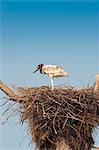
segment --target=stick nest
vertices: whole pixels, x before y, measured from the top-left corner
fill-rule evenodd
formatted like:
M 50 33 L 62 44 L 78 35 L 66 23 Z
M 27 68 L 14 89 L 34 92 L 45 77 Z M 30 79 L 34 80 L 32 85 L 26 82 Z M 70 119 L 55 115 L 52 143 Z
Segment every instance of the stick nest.
M 60 88 L 56 88 L 53 90 L 49 87 L 41 86 L 43 87 L 35 88 L 22 88 L 18 89 L 19 93 L 26 99 L 21 103 L 21 120 L 22 122 L 27 121 L 29 121 L 29 126 L 31 133 L 32 137 L 32 141 L 37 144 L 36 145 L 39 150 L 52 150 L 56 149 L 57 145 L 57 141 L 61 140 L 59 139 L 64 139 L 66 144 L 70 146 L 71 149 L 76 150 L 91 150 L 92 146 L 93 144 L 94 146 L 94 140 L 92 136 L 93 129 L 97 126 L 99 125 L 99 97 L 94 93 L 93 88 L 89 88 L 78 90 L 71 87 Z

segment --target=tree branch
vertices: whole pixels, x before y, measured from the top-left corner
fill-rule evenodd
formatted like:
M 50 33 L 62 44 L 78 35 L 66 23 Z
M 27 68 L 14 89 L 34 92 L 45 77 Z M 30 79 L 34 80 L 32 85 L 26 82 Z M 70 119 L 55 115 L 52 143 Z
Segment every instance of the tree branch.
M 99 93 L 99 73 L 97 73 L 96 78 L 96 84 L 94 90 L 94 91 Z
M 8 96 L 10 100 L 21 103 L 24 99 L 22 98 L 24 97 L 19 97 L 13 90 L 6 85 L 0 81 L 0 90 L 1 90 Z
M 94 149 L 99 150 L 99 147 L 98 146 L 94 146 L 91 148 L 96 148 Z
M 0 90 L 2 90 L 7 96 L 12 97 L 16 97 L 17 95 L 11 90 L 13 89 L 11 89 L 5 85 L 5 84 L 0 81 Z

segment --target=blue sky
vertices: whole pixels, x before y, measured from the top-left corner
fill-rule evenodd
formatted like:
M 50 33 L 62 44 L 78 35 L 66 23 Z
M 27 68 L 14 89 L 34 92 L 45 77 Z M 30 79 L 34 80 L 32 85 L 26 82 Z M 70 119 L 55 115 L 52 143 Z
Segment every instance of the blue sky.
M 5 83 L 9 85 L 24 86 L 38 86 L 47 84 L 50 85 L 50 81 L 49 78 L 38 73 L 36 74 L 31 74 L 36 65 L 40 63 L 49 64 L 56 64 L 60 65 L 64 67 L 66 71 L 70 72 L 71 76 L 68 78 L 60 79 L 56 79 L 55 82 L 56 85 L 60 85 L 64 84 L 69 85 L 80 87 L 88 85 L 90 78 L 90 85 L 94 83 L 95 79 L 95 75 L 99 70 L 99 22 L 99 2 L 90 0 L 86 1 L 50 1 L 29 1 L 25 0 L 19 1 L 7 1 L 5 0 L 1 2 L 1 22 L 0 26 L 1 30 L 1 42 L 2 46 L 0 50 L 0 77 Z M 18 135 L 14 139 L 13 131 L 11 131 L 10 127 L 7 123 L 6 127 L 8 132 L 8 140 L 7 138 L 6 134 L 2 134 L 2 138 L 10 141 L 5 144 L 2 139 L 1 146 L 3 150 L 7 150 L 8 146 L 11 150 L 11 145 L 16 147 L 22 136 Z M 18 129 L 16 124 L 14 130 L 16 133 L 20 133 L 20 126 Z M 27 148 L 27 144 L 23 144 L 23 149 Z M 99 146 L 99 135 L 96 142 Z M 6 131 L 4 127 L 2 127 L 2 131 Z M 11 143 L 10 138 L 13 142 L 13 144 Z

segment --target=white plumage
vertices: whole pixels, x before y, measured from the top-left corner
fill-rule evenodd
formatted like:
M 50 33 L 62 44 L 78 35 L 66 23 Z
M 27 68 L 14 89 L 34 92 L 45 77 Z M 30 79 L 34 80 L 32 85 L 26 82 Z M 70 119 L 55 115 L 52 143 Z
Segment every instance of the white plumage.
M 51 80 L 52 88 L 54 85 L 54 81 L 53 83 L 54 78 L 63 77 L 68 77 L 69 75 L 69 73 L 64 71 L 64 69 L 62 67 L 54 65 L 46 65 L 40 64 L 36 67 L 38 68 L 34 71 L 34 73 L 39 70 L 41 74 L 45 74 L 49 76 Z

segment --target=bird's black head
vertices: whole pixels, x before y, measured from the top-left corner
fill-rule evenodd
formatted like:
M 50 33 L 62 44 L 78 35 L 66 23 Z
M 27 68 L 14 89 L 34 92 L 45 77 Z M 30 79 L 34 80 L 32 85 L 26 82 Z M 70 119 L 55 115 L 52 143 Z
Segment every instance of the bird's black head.
M 42 68 L 44 65 L 43 64 L 39 64 L 37 67 L 37 68 L 33 73 L 37 72 L 39 69 L 42 74 Z
M 38 67 L 39 69 L 43 67 L 44 65 L 43 64 L 39 64 Z

